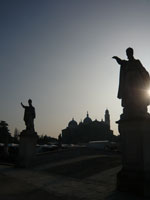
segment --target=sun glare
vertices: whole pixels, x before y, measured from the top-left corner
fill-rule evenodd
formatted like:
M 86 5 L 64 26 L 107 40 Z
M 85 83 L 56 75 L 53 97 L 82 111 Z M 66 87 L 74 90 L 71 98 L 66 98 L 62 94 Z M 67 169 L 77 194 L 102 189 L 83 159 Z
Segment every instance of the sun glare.
M 150 88 L 147 92 L 147 93 L 150 97 Z

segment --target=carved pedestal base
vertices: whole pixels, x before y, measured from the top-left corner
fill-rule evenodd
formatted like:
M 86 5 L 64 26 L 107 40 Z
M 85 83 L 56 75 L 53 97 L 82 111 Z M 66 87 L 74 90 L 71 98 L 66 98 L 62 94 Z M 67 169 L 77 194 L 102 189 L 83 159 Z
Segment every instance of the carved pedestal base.
M 33 165 L 34 158 L 36 154 L 36 149 L 37 137 L 37 133 L 32 131 L 23 130 L 20 135 L 20 138 L 19 153 L 18 166 L 21 167 L 29 167 Z
M 118 122 L 119 126 L 119 130 L 121 138 L 122 156 L 122 162 L 123 166 L 122 170 L 118 173 L 117 178 L 117 188 L 122 191 L 132 191 L 132 192 L 146 196 L 150 196 L 150 119 L 146 118 L 145 119 L 133 120 L 121 120 Z

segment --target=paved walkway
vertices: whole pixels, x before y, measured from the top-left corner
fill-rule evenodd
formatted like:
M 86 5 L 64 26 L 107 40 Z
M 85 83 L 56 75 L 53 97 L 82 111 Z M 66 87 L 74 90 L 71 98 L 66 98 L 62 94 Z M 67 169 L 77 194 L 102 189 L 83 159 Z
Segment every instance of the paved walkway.
M 143 198 L 140 198 L 127 194 L 116 192 L 116 175 L 121 167 L 117 167 L 107 170 L 101 172 L 92 176 L 79 180 L 79 179 L 62 176 L 54 174 L 50 174 L 44 170 L 50 167 L 50 166 L 54 167 L 54 164 L 50 164 L 42 166 L 33 169 L 18 169 L 11 166 L 0 166 L 0 199 L 5 200 L 23 200 L 28 198 L 28 200 L 32 199 L 32 200 L 36 199 L 37 200 L 43 198 L 47 198 L 53 200 L 113 200 L 143 200 Z M 74 159 L 69 161 L 64 162 L 74 162 L 79 159 Z M 60 166 L 60 163 L 55 164 Z
M 51 194 L 56 194 L 57 197 L 66 197 L 69 199 L 85 199 L 89 200 L 93 199 L 97 200 L 100 199 L 104 199 L 107 195 L 108 193 L 112 192 L 115 188 L 115 183 L 112 174 L 117 173 L 117 172 L 120 168 L 121 167 L 114 168 L 110 170 L 105 171 L 97 175 L 95 175 L 89 178 L 87 178 L 81 181 L 76 179 L 60 176 L 54 175 L 50 175 L 46 173 L 39 172 L 31 170 L 23 170 L 13 169 L 9 167 L 5 167 L 7 168 L 2 168 L 1 174 L 3 174 L 3 181 L 5 177 L 10 177 L 11 181 L 8 185 L 8 191 L 6 192 L 11 193 L 14 189 L 16 192 L 17 188 L 19 193 L 23 192 L 24 194 L 25 190 L 28 190 L 39 189 L 43 191 L 45 191 Z M 14 180 L 15 185 L 11 184 L 11 183 Z M 26 186 L 24 187 L 20 186 L 25 184 Z M 9 185 L 10 183 L 11 187 L 10 189 Z M 109 180 L 109 186 L 108 183 L 108 178 Z M 17 182 L 18 181 L 17 185 L 15 182 Z M 3 183 L 0 184 L 3 185 Z

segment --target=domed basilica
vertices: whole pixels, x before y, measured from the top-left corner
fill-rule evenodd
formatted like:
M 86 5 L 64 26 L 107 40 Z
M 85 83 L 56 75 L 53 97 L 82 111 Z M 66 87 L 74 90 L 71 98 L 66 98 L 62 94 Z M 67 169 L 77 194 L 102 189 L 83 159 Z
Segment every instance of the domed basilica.
M 113 139 L 113 132 L 114 131 L 110 130 L 110 115 L 108 109 L 106 109 L 104 118 L 104 122 L 103 120 L 100 121 L 96 120 L 92 121 L 92 120 L 89 116 L 88 112 L 82 123 L 82 121 L 78 124 L 74 119 L 74 118 L 69 122 L 67 127 L 66 128 L 62 130 L 62 142 L 68 144 L 86 143 L 90 141 L 108 140 L 112 141 Z

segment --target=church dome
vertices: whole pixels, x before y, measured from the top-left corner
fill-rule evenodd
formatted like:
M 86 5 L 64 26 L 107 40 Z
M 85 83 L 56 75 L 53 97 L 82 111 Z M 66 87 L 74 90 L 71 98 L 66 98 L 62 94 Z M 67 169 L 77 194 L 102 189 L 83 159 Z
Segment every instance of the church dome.
M 79 123 L 79 127 L 80 126 L 83 124 L 82 119 Z
M 74 119 L 74 117 L 68 124 L 69 129 L 70 128 L 74 128 L 77 127 L 78 124 L 77 123 Z
M 87 124 L 92 122 L 91 117 L 90 119 L 89 115 L 87 111 L 87 115 L 83 122 L 83 123 Z

